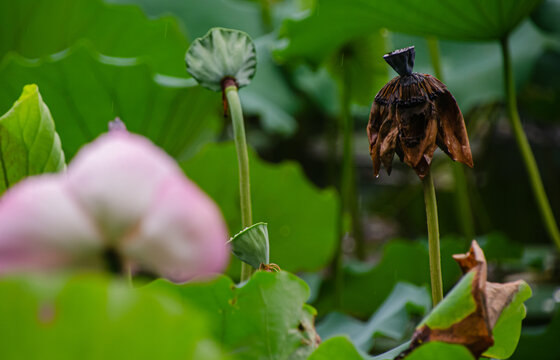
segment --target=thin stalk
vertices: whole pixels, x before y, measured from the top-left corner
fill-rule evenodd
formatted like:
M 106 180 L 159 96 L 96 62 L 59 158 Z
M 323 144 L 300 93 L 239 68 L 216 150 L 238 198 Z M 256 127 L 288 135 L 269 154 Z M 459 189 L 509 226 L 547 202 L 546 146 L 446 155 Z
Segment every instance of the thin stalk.
M 351 99 L 350 95 L 351 83 L 349 74 L 344 67 L 344 63 L 341 63 L 341 93 L 340 102 L 341 108 L 340 123 L 339 127 L 343 133 L 343 149 L 340 185 L 341 202 L 339 206 L 339 211 L 338 234 L 339 242 L 334 260 L 335 296 L 335 302 L 337 306 L 341 306 L 342 301 L 341 297 L 343 289 L 343 276 L 342 272 L 343 262 L 343 243 L 344 237 L 350 226 L 354 238 L 356 247 L 355 252 L 358 259 L 363 260 L 365 257 L 365 248 L 363 232 L 359 212 L 355 170 L 354 149 L 353 137 L 354 123 L 351 113 Z M 342 53 L 343 58 L 342 61 L 344 61 L 344 53 Z
M 503 61 L 506 97 L 510 122 L 530 179 L 530 183 L 544 223 L 549 235 L 554 242 L 560 252 L 560 233 L 547 196 L 543 185 L 540 173 L 538 169 L 534 155 L 531 149 L 527 138 L 522 126 L 518 111 L 516 98 L 515 87 L 508 42 L 508 37 L 504 37 L 501 42 Z
M 261 20 L 263 27 L 263 29 L 267 32 L 269 32 L 273 30 L 272 23 L 272 6 L 270 0 L 262 0 L 260 1 L 261 9 Z
M 126 272 L 125 276 L 129 287 L 133 288 L 134 286 L 132 270 L 132 265 L 130 264 L 126 264 L 125 267 L 125 272 Z
M 353 139 L 354 131 L 354 120 L 351 113 L 351 94 L 350 90 L 352 86 L 349 72 L 345 69 L 343 64 L 342 73 L 341 106 L 341 117 L 343 132 L 343 150 L 342 173 L 341 185 L 342 203 L 342 216 L 350 219 L 352 232 L 355 243 L 355 253 L 358 259 L 365 260 L 365 244 L 359 209 L 355 161 L 354 154 L 354 143 Z
M 475 234 L 473 214 L 470 202 L 465 172 L 461 164 L 457 163 L 452 163 L 452 173 L 455 181 L 455 201 L 457 218 L 463 234 L 469 241 L 473 239 Z M 433 37 L 429 37 L 427 40 L 431 61 L 435 76 L 441 81 L 444 82 L 444 76 L 442 71 L 440 50 L 438 40 Z
M 432 296 L 433 306 L 437 305 L 443 298 L 442 274 L 441 269 L 440 247 L 439 236 L 439 230 L 437 209 L 436 196 L 431 171 L 429 171 L 422 181 L 425 202 L 427 222 L 429 247 L 429 254 L 430 272 Z
M 350 105 L 349 92 L 347 86 L 347 76 L 342 67 L 342 78 L 340 104 L 341 110 L 338 126 L 338 130 L 343 132 L 343 147 L 342 162 L 340 180 L 340 198 L 338 224 L 337 223 L 338 244 L 334 259 L 335 306 L 341 308 L 342 304 L 343 282 L 343 244 L 345 235 L 348 230 L 348 220 L 352 216 L 350 210 L 349 201 L 352 191 L 351 186 L 353 179 L 351 171 L 353 170 L 353 159 L 352 154 L 353 150 L 352 141 L 352 121 L 350 113 Z M 336 139 L 337 130 L 334 140 Z
M 242 224 L 243 228 L 247 227 L 252 225 L 252 213 L 250 187 L 249 162 L 242 109 L 236 84 L 230 85 L 226 85 L 224 91 L 226 95 L 229 112 L 232 121 L 234 134 L 234 139 L 237 153 L 239 174 L 240 194 L 240 203 L 242 219 Z M 248 280 L 253 272 L 252 267 L 242 261 L 241 276 L 241 281 L 243 282 Z
M 342 214 L 338 218 L 337 227 L 337 231 L 339 242 L 333 260 L 332 267 L 334 272 L 333 276 L 334 280 L 334 302 L 335 308 L 342 309 L 342 297 L 344 284 L 343 269 L 343 250 L 342 248 L 344 232 L 344 221 L 342 209 L 342 205 L 343 204 L 339 203 L 339 214 Z
M 444 82 L 442 69 L 441 62 L 441 56 L 438 39 L 433 37 L 427 37 L 427 43 L 431 62 L 433 70 L 434 70 L 434 74 L 440 81 Z

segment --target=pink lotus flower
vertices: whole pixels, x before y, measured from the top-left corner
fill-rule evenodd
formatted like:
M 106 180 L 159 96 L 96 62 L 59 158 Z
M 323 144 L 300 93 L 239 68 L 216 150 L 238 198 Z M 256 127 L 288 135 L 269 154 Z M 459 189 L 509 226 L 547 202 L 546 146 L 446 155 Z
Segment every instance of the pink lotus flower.
M 29 177 L 8 190 L 0 200 L 0 273 L 76 265 L 98 265 L 105 259 L 111 258 L 117 262 L 160 274 L 174 281 L 183 282 L 195 276 L 223 271 L 230 254 L 226 244 L 228 237 L 223 219 L 216 205 L 193 183 L 185 177 L 175 161 L 145 138 L 122 131 L 111 131 L 81 149 L 69 166 L 66 173 Z

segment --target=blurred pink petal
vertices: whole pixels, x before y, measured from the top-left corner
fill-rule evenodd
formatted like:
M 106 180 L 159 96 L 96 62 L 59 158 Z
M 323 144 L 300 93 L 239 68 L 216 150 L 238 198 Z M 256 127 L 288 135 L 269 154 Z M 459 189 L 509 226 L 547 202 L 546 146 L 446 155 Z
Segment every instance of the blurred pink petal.
M 66 265 L 78 261 L 88 263 L 104 254 L 116 251 L 120 260 L 137 268 L 143 268 L 182 282 L 194 276 L 222 271 L 227 264 L 228 256 L 226 227 L 218 208 L 196 185 L 186 178 L 174 160 L 145 138 L 122 131 L 113 131 L 100 137 L 90 144 L 83 147 L 69 166 L 67 174 L 45 175 L 27 179 L 11 188 L 0 200 L 0 273 L 10 271 Z
M 148 208 L 156 191 L 164 179 L 171 176 L 184 176 L 172 158 L 143 137 L 122 131 L 117 131 L 102 135 L 90 144 L 82 148 L 68 167 L 68 179 L 71 190 L 83 208 L 96 219 L 97 223 L 101 226 L 109 242 L 114 242 L 139 221 Z
M 159 188 L 154 200 L 139 227 L 122 242 L 122 251 L 126 257 L 176 282 L 184 282 L 195 276 L 221 272 L 227 263 L 229 256 L 229 251 L 226 244 L 227 238 L 227 230 L 221 215 L 216 205 L 194 184 L 183 176 L 170 178 Z
M 80 209 L 67 190 L 64 183 L 64 175 L 44 175 L 26 179 L 7 191 L 0 201 L 0 273 L 11 270 L 26 270 L 36 268 L 42 268 L 60 265 L 102 248 L 101 236 L 88 215 Z

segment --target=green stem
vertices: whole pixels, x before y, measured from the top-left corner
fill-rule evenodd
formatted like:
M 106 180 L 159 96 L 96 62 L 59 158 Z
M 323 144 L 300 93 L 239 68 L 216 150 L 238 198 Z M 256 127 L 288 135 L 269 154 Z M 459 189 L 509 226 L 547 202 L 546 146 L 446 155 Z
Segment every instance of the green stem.
M 536 162 L 535 158 L 523 129 L 517 107 L 515 87 L 507 37 L 501 39 L 501 45 L 503 58 L 505 87 L 509 117 L 512 128 L 527 170 L 534 195 L 536 200 L 545 226 L 549 235 L 556 245 L 560 252 L 560 233 L 546 194 Z
M 261 0 L 260 4 L 261 6 L 261 22 L 262 20 L 263 29 L 267 32 L 269 32 L 273 30 L 272 25 L 272 12 L 270 0 Z
M 341 93 L 341 117 L 343 132 L 343 150 L 342 173 L 341 185 L 342 203 L 342 211 L 341 216 L 350 220 L 352 233 L 355 243 L 355 253 L 358 259 L 365 260 L 365 244 L 363 231 L 359 209 L 355 161 L 354 154 L 354 143 L 353 139 L 354 131 L 354 120 L 351 113 L 351 89 L 352 85 L 349 72 L 344 67 L 342 68 L 343 78 Z M 344 231 L 347 229 L 340 229 Z
M 443 298 L 443 291 L 440 252 L 439 231 L 436 196 L 431 171 L 429 171 L 422 181 L 424 194 L 428 230 L 429 252 L 430 273 L 433 305 L 437 305 Z
M 452 173 L 455 181 L 455 194 L 456 214 L 463 234 L 469 241 L 473 239 L 475 235 L 473 213 L 471 207 L 465 172 L 461 164 L 453 163 L 452 166 Z M 431 61 L 435 76 L 441 81 L 444 82 L 444 76 L 442 71 L 440 50 L 438 40 L 433 37 L 429 37 L 427 40 Z
M 431 37 L 426 38 L 431 61 L 432 66 L 434 71 L 434 75 L 441 81 L 443 82 L 443 75 L 441 63 L 441 55 L 439 45 L 437 38 Z
M 229 111 L 233 126 L 235 144 L 237 153 L 239 173 L 240 195 L 240 203 L 242 219 L 242 223 L 243 229 L 252 225 L 252 214 L 251 203 L 250 184 L 249 163 L 247 147 L 244 124 L 242 109 L 236 85 L 228 85 L 224 90 L 226 95 Z M 241 276 L 241 281 L 243 282 L 249 279 L 253 271 L 252 267 L 242 261 Z
M 458 220 L 463 234 L 469 243 L 475 238 L 474 222 L 472 208 L 471 209 L 470 199 L 465 170 L 462 164 L 454 161 L 451 165 L 452 167 L 452 172 L 455 182 L 455 201 Z
M 132 271 L 132 265 L 130 264 L 126 264 L 125 266 L 126 270 L 126 274 L 125 274 L 129 287 L 134 288 L 133 276 Z

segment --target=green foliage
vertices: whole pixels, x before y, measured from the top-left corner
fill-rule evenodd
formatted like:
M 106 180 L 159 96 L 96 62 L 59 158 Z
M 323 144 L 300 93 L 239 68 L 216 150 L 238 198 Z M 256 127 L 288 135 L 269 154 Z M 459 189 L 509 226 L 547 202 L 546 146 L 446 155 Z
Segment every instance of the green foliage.
M 258 5 L 228 0 L 192 0 L 186 1 L 164 0 L 160 0 L 156 2 L 151 0 L 108 0 L 109 3 L 120 4 L 137 4 L 150 16 L 158 17 L 167 14 L 171 13 L 181 21 L 191 39 L 202 36 L 207 32 L 209 28 L 218 26 L 220 27 L 237 29 L 245 32 L 254 38 L 262 35 L 266 32 L 261 20 L 261 11 Z
M 367 106 L 389 75 L 380 55 L 388 50 L 413 44 L 417 47 L 417 71 L 433 73 L 422 36 L 456 40 L 491 41 L 510 36 L 518 88 L 529 80 L 535 61 L 546 45 L 550 51 L 535 71 L 547 88 L 531 87 L 521 96 L 526 106 L 545 114 L 546 121 L 556 122 L 555 97 L 548 92 L 557 88 L 557 0 L 543 0 L 532 14 L 533 23 L 550 34 L 543 34 L 528 22 L 518 25 L 540 1 L 461 0 L 343 1 L 298 1 L 315 11 L 293 17 L 297 2 L 217 0 L 111 0 L 107 2 L 139 4 L 149 17 L 171 12 L 178 18 L 149 19 L 136 6 L 108 5 L 101 0 L 20 0 L 0 2 L 0 114 L 9 109 L 25 84 L 37 83 L 51 110 L 67 156 L 71 158 L 79 147 L 107 129 L 107 122 L 119 115 L 131 131 L 144 134 L 179 160 L 189 159 L 204 142 L 215 139 L 223 122 L 219 97 L 197 86 L 184 69 L 184 54 L 189 44 L 183 30 L 192 38 L 203 35 L 211 27 L 220 26 L 244 30 L 254 38 L 259 70 L 240 96 L 250 124 L 258 114 L 262 130 L 284 135 L 293 134 L 297 127 L 296 116 L 306 115 L 295 142 L 312 143 L 302 137 L 322 135 L 322 120 L 339 112 L 335 81 L 346 86 L 354 103 Z M 142 358 L 223 359 L 218 343 L 234 357 L 244 359 L 306 359 L 318 344 L 313 324 L 316 311 L 304 303 L 310 294 L 304 283 L 292 274 L 259 272 L 241 288 L 225 277 L 178 286 L 159 280 L 137 291 L 116 280 L 83 274 L 69 279 L 43 278 L 36 281 L 21 279 L 0 279 L 0 352 L 6 359 Z M 402 342 L 415 318 L 429 308 L 425 288 L 394 283 L 404 280 L 423 287 L 429 283 L 427 247 L 423 242 L 392 241 L 386 245 L 378 264 L 348 262 L 343 270 L 341 293 L 336 294 L 332 278 L 323 283 L 316 303 L 322 315 L 336 309 L 369 321 L 362 321 L 338 312 L 327 315 L 317 329 L 326 339 L 309 359 L 389 360 L 408 347 L 407 343 L 375 358 L 365 354 L 380 337 Z M 320 192 L 308 183 L 301 170 L 291 164 L 267 165 L 251 152 L 254 219 L 270 223 L 272 261 L 291 271 L 316 271 L 328 266 L 337 246 L 338 199 L 332 191 Z M 64 169 L 64 156 L 50 113 L 36 87 L 29 86 L 13 108 L 0 119 L 0 159 L 4 181 L 0 180 L 0 192 L 24 176 Z M 475 105 L 502 98 L 502 63 L 498 44 L 441 42 L 445 80 L 465 113 Z M 182 164 L 187 174 L 215 199 L 223 211 L 232 234 L 241 229 L 236 156 L 233 144 L 211 145 Z M 524 282 L 494 327 L 495 345 L 484 354 L 499 359 L 513 355 L 526 311 L 523 303 L 532 293 Z M 435 328 L 449 326 L 472 311 L 468 274 L 425 322 Z M 556 344 L 560 320 L 558 313 L 548 328 L 524 334 L 514 359 L 538 357 L 551 360 L 559 357 Z M 415 349 L 406 359 L 439 359 L 474 360 L 462 346 L 431 342 Z M 508 265 L 520 258 L 521 248 L 492 233 L 481 242 L 488 259 Z M 482 198 L 491 209 L 488 219 L 498 213 L 510 224 L 536 230 L 510 213 L 515 208 L 525 219 L 531 216 L 526 206 L 506 207 L 491 188 Z M 464 250 L 460 242 L 442 241 L 444 285 L 448 290 L 460 274 L 449 255 Z M 270 53 L 277 44 L 276 26 L 283 18 L 286 22 L 280 33 L 283 46 L 276 54 L 284 62 L 280 68 Z M 381 186 L 396 214 L 400 211 L 397 196 L 405 207 L 411 204 Z M 486 179 L 484 148 L 488 142 L 483 139 L 477 179 Z M 263 248 L 252 264 L 270 261 Z M 394 188 L 400 193 L 406 180 L 397 177 Z M 409 221 L 401 233 L 418 234 Z M 507 179 L 519 198 L 519 184 Z M 424 230 L 424 215 L 415 218 Z M 495 275 L 511 270 L 501 265 Z M 262 138 L 254 137 L 252 143 L 263 145 Z M 300 65 L 302 60 L 319 72 Z M 318 107 L 306 103 L 312 98 Z M 409 34 L 389 33 L 385 29 Z
M 499 263 L 514 260 L 519 260 L 523 254 L 523 247 L 518 243 L 511 241 L 507 236 L 502 233 L 495 232 L 482 236 L 478 236 L 477 240 L 485 255 L 486 259 L 490 262 L 495 261 Z
M 336 246 L 337 198 L 332 191 L 319 191 L 306 180 L 299 167 L 289 163 L 278 166 L 267 164 L 258 158 L 254 153 L 249 152 L 253 216 L 255 221 L 267 221 L 270 238 L 270 259 L 283 269 L 291 271 L 309 271 L 316 270 L 324 266 L 331 260 Z M 242 228 L 239 210 L 239 188 L 235 147 L 232 143 L 207 145 L 194 157 L 181 164 L 185 173 L 218 203 L 225 217 L 231 233 Z M 232 264 L 233 269 L 239 267 Z
M 211 320 L 213 336 L 229 351 L 244 359 L 289 359 L 293 360 L 306 359 L 316 346 L 316 336 L 312 326 L 315 310 L 304 303 L 309 295 L 309 289 L 303 281 L 294 275 L 285 272 L 273 273 L 257 271 L 247 283 L 237 288 L 230 279 L 223 276 L 206 283 L 193 283 L 177 286 L 163 280 L 159 280 L 149 285 L 148 289 L 163 289 L 176 292 L 188 303 L 195 305 Z
M 370 2 L 356 1 L 341 2 L 326 0 L 321 3 L 320 11 L 313 12 L 302 19 L 286 20 L 280 36 L 284 38 L 283 46 L 275 53 L 286 62 L 304 58 L 314 64 L 319 64 L 336 50 L 350 45 L 357 50 L 357 54 L 366 53 L 371 45 L 371 36 L 378 37 L 380 27 L 385 27 L 391 30 L 405 32 L 413 35 L 390 34 L 388 41 L 390 45 L 385 51 L 415 45 L 417 56 L 415 69 L 419 72 L 433 73 L 429 52 L 422 36 L 433 35 L 446 39 L 465 40 L 449 35 L 454 34 L 442 24 L 436 26 L 434 21 L 424 21 L 422 16 L 417 15 L 428 13 L 433 16 L 433 8 L 440 12 L 447 12 L 452 8 L 451 2 L 445 7 L 435 3 L 415 2 L 405 13 L 397 9 L 411 4 L 375 1 Z M 441 49 L 444 75 L 445 81 L 464 113 L 478 103 L 503 98 L 502 61 L 499 43 L 472 43 L 441 41 Z M 545 47 L 546 38 L 527 23 L 522 30 L 512 35 L 512 52 L 516 81 L 519 85 L 527 82 L 537 57 Z M 363 84 L 364 88 L 354 92 L 361 96 L 371 96 L 370 101 L 384 83 L 379 85 L 377 79 L 372 82 L 366 80 L 387 78 L 386 66 L 377 52 L 370 59 L 379 59 L 379 61 L 371 61 L 367 67 L 362 66 L 364 76 L 361 81 L 353 84 Z M 452 6 L 465 11 L 481 2 L 480 14 L 473 13 L 459 21 L 468 23 L 461 27 L 465 30 L 490 36 L 489 30 L 469 24 L 474 18 L 488 12 L 488 16 L 501 17 L 501 11 L 490 10 L 497 0 L 490 1 L 468 1 Z M 515 12 L 522 11 L 524 4 L 528 6 L 515 22 L 514 17 L 505 19 L 496 19 L 491 23 L 486 21 L 485 28 L 498 26 L 509 32 L 513 30 L 513 25 L 518 23 L 538 1 L 534 0 L 527 0 L 520 4 L 503 4 L 508 7 L 516 7 Z M 419 27 L 427 27 L 440 33 L 428 33 L 399 29 L 401 25 L 412 24 Z M 400 20 L 404 16 L 415 17 L 413 22 Z M 379 51 L 384 52 L 380 39 L 376 41 Z M 369 75 L 368 67 L 372 67 L 374 78 Z M 447 15 L 439 19 L 447 24 Z M 387 14 L 391 14 L 389 19 L 379 19 Z M 376 69 L 373 64 L 384 66 Z M 459 10 L 450 16 L 458 16 Z M 472 40 L 483 40 L 473 36 Z M 368 10 L 371 5 L 376 10 Z M 425 9 L 418 13 L 419 7 Z M 351 19 L 343 21 L 339 19 Z
M 357 360 L 393 360 L 405 347 L 399 347 L 386 353 L 376 356 L 371 356 L 358 352 L 347 338 L 341 337 L 334 337 L 324 342 L 309 358 L 309 360 L 327 360 L 334 359 Z M 437 342 L 431 342 L 421 346 L 407 356 L 406 360 L 447 360 L 451 359 L 458 360 L 475 360 L 466 348 L 460 345 Z
M 244 229 L 232 237 L 228 242 L 230 245 L 233 253 L 236 257 L 250 265 L 257 270 L 261 264 L 269 264 L 269 244 L 267 224 L 265 223 L 258 223 Z
M 410 0 L 391 2 L 379 0 L 364 1 L 358 0 L 339 1 L 333 0 L 323 0 L 312 16 L 302 19 L 286 21 L 283 34 L 289 41 L 289 47 L 282 52 L 284 56 L 305 52 L 305 48 L 318 39 L 324 39 L 312 47 L 316 51 L 326 51 L 337 47 L 360 35 L 369 33 L 380 28 L 387 28 L 394 31 L 423 36 L 433 36 L 444 39 L 465 40 L 499 40 L 511 32 L 532 10 L 541 0 L 522 0 L 514 2 L 504 2 L 500 0 L 473 0 L 451 1 L 429 0 L 421 2 Z
M 217 92 L 222 91 L 222 80 L 227 77 L 234 78 L 239 88 L 248 85 L 255 74 L 256 70 L 256 53 L 255 46 L 249 35 L 241 31 L 223 28 L 211 28 L 206 35 L 193 41 L 186 54 L 186 59 L 187 71 L 203 86 Z
M 66 0 L 19 0 L 17 1 L 1 1 L 0 6 L 0 31 L 3 39 L 0 43 L 0 59 L 12 50 L 27 58 L 41 58 L 47 55 L 58 53 L 72 46 L 77 42 L 87 40 L 95 50 L 104 55 L 124 58 L 137 57 L 149 60 L 157 72 L 169 75 L 186 77 L 183 60 L 188 43 L 185 37 L 179 29 L 175 20 L 171 18 L 164 18 L 150 21 L 136 6 L 109 6 L 101 0 L 74 0 L 70 2 Z
M 79 147 L 107 129 L 105 123 L 120 115 L 131 131 L 145 134 L 175 157 L 184 157 L 195 151 L 199 143 L 215 136 L 218 124 L 219 99 L 214 99 L 202 89 L 196 87 L 194 82 L 187 81 L 183 59 L 188 43 L 174 19 L 166 18 L 151 21 L 136 6 L 109 6 L 99 0 L 80 0 L 69 3 L 64 0 L 23 1 L 0 3 L 0 30 L 5 39 L 0 46 L 0 77 L 5 85 L 0 92 L 0 110 L 5 110 L 15 96 L 15 90 L 27 83 L 37 83 L 56 120 L 66 155 L 71 158 Z M 77 42 L 85 43 L 89 51 L 84 50 L 84 46 L 74 46 Z M 183 77 L 174 78 L 159 74 Z M 11 55 L 15 52 L 20 56 Z
M 259 114 L 262 128 L 269 133 L 278 133 L 284 136 L 292 135 L 298 127 L 295 116 L 302 104 L 300 100 L 290 87 L 284 72 L 280 69 L 272 59 L 271 52 L 276 42 L 275 33 L 267 34 L 261 18 L 261 10 L 257 4 L 226 0 L 192 0 L 186 1 L 164 0 L 109 0 L 114 3 L 138 4 L 151 16 L 160 16 L 164 14 L 173 13 L 181 22 L 191 39 L 202 36 L 211 28 L 216 26 L 241 30 L 247 33 L 254 39 L 257 56 L 258 70 L 249 87 L 244 88 L 240 95 L 245 115 Z
M 477 281 L 474 271 L 470 271 L 459 282 L 418 326 L 419 329 L 425 325 L 432 330 L 438 329 L 443 331 L 460 322 L 476 311 L 479 306 L 484 306 L 488 310 L 481 312 L 486 318 L 490 308 L 501 311 L 496 324 L 492 330 L 494 345 L 485 352 L 483 356 L 500 359 L 505 359 L 511 356 L 515 350 L 521 330 L 521 324 L 526 314 L 524 303 L 531 295 L 531 288 L 524 282 L 520 282 L 515 293 L 504 309 L 498 308 L 496 304 L 491 303 L 493 299 L 492 295 L 486 294 L 487 288 L 480 289 L 484 292 L 482 304 L 474 298 L 476 285 L 472 281 Z M 455 337 L 457 341 L 461 341 L 463 334 L 459 327 L 447 335 Z M 469 332 L 479 331 L 472 327 L 463 330 Z M 480 272 L 478 276 L 486 276 Z M 495 293 L 496 298 L 500 293 Z M 504 292 L 503 296 L 507 296 Z
M 385 300 L 393 288 L 395 282 L 404 281 L 417 285 L 426 285 L 430 283 L 429 274 L 429 264 L 427 244 L 422 242 L 413 242 L 401 240 L 394 240 L 385 245 L 382 251 L 383 255 L 379 263 L 373 267 L 369 268 L 354 266 L 347 266 L 344 270 L 344 285 L 341 297 L 341 310 L 357 317 L 364 318 L 369 317 Z M 457 241 L 443 238 L 441 246 L 444 289 L 449 289 L 456 282 L 460 275 L 460 271 L 455 263 L 451 258 L 452 254 L 459 253 L 464 250 L 462 244 Z M 316 305 L 320 313 L 326 312 L 333 307 L 334 293 L 334 288 L 331 283 L 326 283 L 321 290 L 319 301 Z
M 442 342 L 429 342 L 419 347 L 406 357 L 407 360 L 447 360 L 451 359 L 458 360 L 475 360 L 470 352 L 464 347 L 460 345 L 444 343 Z
M 333 54 L 329 54 L 330 61 L 328 65 L 331 72 L 340 83 L 341 89 L 349 92 L 350 98 L 360 105 L 365 105 L 369 107 L 378 90 L 388 81 L 388 68 L 384 62 L 378 61 L 372 61 L 372 59 L 381 59 L 386 52 L 386 37 L 382 31 L 378 30 L 373 32 L 367 36 L 360 36 L 345 44 Z M 317 61 L 317 53 L 307 54 L 313 61 Z
M 36 85 L 26 85 L 21 95 L 8 112 L 0 117 L 0 161 L 1 165 L 0 172 L 0 194 L 18 181 L 27 176 L 51 172 L 57 172 L 65 169 L 65 158 L 61 148 L 60 138 L 55 130 L 55 126 L 50 112 L 43 100 Z
M 467 42 L 440 41 L 443 71 L 446 84 L 456 99 L 464 115 L 475 105 L 479 103 L 487 104 L 504 98 L 503 73 L 503 61 L 499 44 L 495 42 L 480 43 L 476 42 Z M 517 88 L 521 88 L 528 83 L 535 64 L 539 56 L 548 46 L 549 40 L 532 23 L 526 21 L 510 35 L 511 52 Z M 390 38 L 395 48 L 410 46 L 412 43 L 416 48 L 416 71 L 433 74 L 433 70 L 425 39 L 420 37 L 392 33 Z
M 560 0 L 543 0 L 540 4 L 531 15 L 531 17 L 535 24 L 545 31 L 560 34 L 560 23 L 557 21 L 560 17 Z
M 403 341 L 407 330 L 414 316 L 422 316 L 426 314 L 431 306 L 431 300 L 430 295 L 425 287 L 419 287 L 404 283 L 398 283 L 389 296 L 374 314 L 365 323 L 341 313 L 329 313 L 317 326 L 317 331 L 322 339 L 328 339 L 337 335 L 344 335 L 348 336 L 354 345 L 359 349 L 365 352 L 369 352 L 373 344 L 375 338 L 381 336 L 399 341 Z
M 213 343 L 204 317 L 190 307 L 181 303 L 179 299 L 165 292 L 148 289 L 134 290 L 121 281 L 94 275 L 78 275 L 65 279 L 49 277 L 3 279 L 0 283 L 0 347 L 2 351 L 2 359 L 98 359 L 102 358 L 121 359 L 161 358 L 166 359 L 222 359 L 219 349 Z
M 155 75 L 147 64 L 137 64 L 135 60 L 116 59 L 98 55 L 82 45 L 57 56 L 35 61 L 28 60 L 12 55 L 0 67 L 0 81 L 4 85 L 0 91 L 0 109 L 7 108 L 16 96 L 15 92 L 25 84 L 33 82 L 37 83 L 57 123 L 57 127 L 66 155 L 71 158 L 80 146 L 107 130 L 107 122 L 118 116 L 123 120 L 130 131 L 139 133 L 147 136 L 173 156 L 182 157 L 195 150 L 200 144 L 215 136 L 219 122 L 219 117 L 211 111 L 218 106 L 219 100 L 211 93 L 197 86 L 193 81 L 181 80 Z
M 334 359 L 357 360 L 363 360 L 364 358 L 356 349 L 352 343 L 346 337 L 338 336 L 339 337 L 334 337 L 327 340 L 320 345 L 317 350 L 313 352 L 309 358 L 309 360 L 329 360 Z
M 532 293 L 531 288 L 523 281 L 519 286 L 519 290 L 508 305 L 502 312 L 493 330 L 494 346 L 487 350 L 483 355 L 490 358 L 502 359 L 506 359 L 512 356 L 516 348 L 520 338 L 522 321 L 526 315 L 526 310 L 524 302 L 531 297 Z
M 419 326 L 426 325 L 433 329 L 445 329 L 462 320 L 475 311 L 477 306 L 472 294 L 473 287 L 472 283 L 475 275 L 475 273 L 471 271 L 464 276 L 460 281 L 445 297 L 422 322 Z
M 558 345 L 558 335 L 560 332 L 560 310 L 557 310 L 549 324 L 545 326 L 533 327 L 528 328 L 521 336 L 519 340 L 519 345 L 515 352 L 511 358 L 513 360 L 521 360 L 532 359 L 537 353 L 539 360 L 555 360 L 560 358 L 560 348 Z

